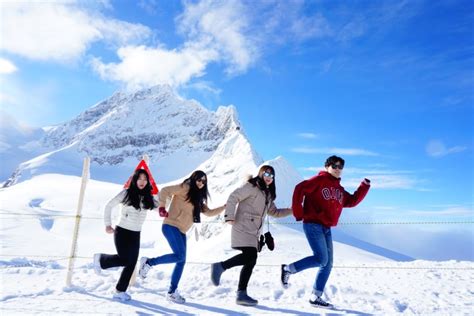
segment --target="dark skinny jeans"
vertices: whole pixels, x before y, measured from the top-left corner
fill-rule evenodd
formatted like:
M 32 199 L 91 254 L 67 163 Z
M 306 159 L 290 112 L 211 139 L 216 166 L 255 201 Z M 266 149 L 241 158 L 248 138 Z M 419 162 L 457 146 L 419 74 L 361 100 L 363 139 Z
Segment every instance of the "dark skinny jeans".
M 222 265 L 225 270 L 229 269 L 233 267 L 243 265 L 240 275 L 238 287 L 238 291 L 246 291 L 253 269 L 256 264 L 257 256 L 257 248 L 253 247 L 235 247 L 234 249 L 242 251 L 242 253 L 235 256 L 223 262 L 222 261 Z
M 102 269 L 107 269 L 113 267 L 124 266 L 120 277 L 116 287 L 117 291 L 123 292 L 127 290 L 129 283 L 137 262 L 139 254 L 140 240 L 140 232 L 132 231 L 116 226 L 114 234 L 114 241 L 117 252 L 117 255 L 101 254 L 100 263 Z

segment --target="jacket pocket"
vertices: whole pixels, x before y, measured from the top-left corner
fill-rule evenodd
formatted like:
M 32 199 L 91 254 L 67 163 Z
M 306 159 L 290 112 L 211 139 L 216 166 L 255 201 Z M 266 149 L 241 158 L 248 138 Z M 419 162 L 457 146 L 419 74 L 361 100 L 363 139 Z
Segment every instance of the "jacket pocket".
M 246 227 L 248 227 L 250 232 L 257 235 L 262 225 L 262 217 L 258 215 L 245 214 L 247 215 L 245 217 Z

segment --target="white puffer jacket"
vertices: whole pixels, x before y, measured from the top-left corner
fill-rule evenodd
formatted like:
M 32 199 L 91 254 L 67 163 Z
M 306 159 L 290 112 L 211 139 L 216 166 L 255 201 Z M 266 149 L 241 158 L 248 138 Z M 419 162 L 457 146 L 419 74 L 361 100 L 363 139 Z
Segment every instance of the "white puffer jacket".
M 147 214 L 149 210 L 141 208 L 136 210 L 133 206 L 123 205 L 122 202 L 126 194 L 126 190 L 123 190 L 108 202 L 105 207 L 104 212 L 104 222 L 105 226 L 112 226 L 112 221 L 111 217 L 112 209 L 119 204 L 122 204 L 119 222 L 117 224 L 119 227 L 133 231 L 141 231 L 144 222 L 146 218 Z M 155 207 L 159 204 L 155 199 Z

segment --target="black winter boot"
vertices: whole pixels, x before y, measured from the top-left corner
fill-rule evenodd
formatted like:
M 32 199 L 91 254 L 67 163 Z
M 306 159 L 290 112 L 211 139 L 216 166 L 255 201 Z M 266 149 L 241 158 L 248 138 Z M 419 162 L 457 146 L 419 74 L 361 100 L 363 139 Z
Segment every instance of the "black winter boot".
M 247 295 L 247 291 L 245 290 L 238 290 L 237 293 L 236 304 L 246 306 L 254 306 L 258 304 L 258 300 L 256 300 Z
M 221 262 L 216 262 L 218 263 L 213 263 L 211 266 L 211 282 L 214 284 L 212 285 L 218 286 L 220 283 L 221 276 L 222 274 L 225 270 Z

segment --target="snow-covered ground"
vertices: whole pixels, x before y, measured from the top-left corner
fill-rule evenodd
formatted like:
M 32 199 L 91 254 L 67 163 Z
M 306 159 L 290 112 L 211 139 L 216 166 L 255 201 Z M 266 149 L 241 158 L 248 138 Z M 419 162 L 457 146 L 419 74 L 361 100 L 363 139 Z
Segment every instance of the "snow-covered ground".
M 235 296 L 240 268 L 235 268 L 224 273 L 219 288 L 210 283 L 210 263 L 224 260 L 237 253 L 230 248 L 230 228 L 215 218 L 200 227 L 201 237 L 196 241 L 194 230 L 188 240 L 188 261 L 178 290 L 188 301 L 183 305 L 169 303 L 164 296 L 168 288 L 172 265 L 154 266 L 145 282 L 138 279 L 129 291 L 133 299 L 125 304 L 110 299 L 121 269 L 103 271 L 99 277 L 92 270 L 92 255 L 97 252 L 115 253 L 112 236 L 105 233 L 102 219 L 103 205 L 122 188 L 118 185 L 90 180 L 87 188 L 78 242 L 77 258 L 73 271 L 72 286 L 66 287 L 67 270 L 74 224 L 74 218 L 81 178 L 70 176 L 48 174 L 36 177 L 14 186 L 0 190 L 0 252 L 0 310 L 3 315 L 20 314 L 99 314 L 150 315 L 154 314 L 205 315 L 277 315 L 349 314 L 356 315 L 379 314 L 474 315 L 474 264 L 469 261 L 427 261 L 397 262 L 346 244 L 335 243 L 335 265 L 324 294 L 338 309 L 329 311 L 310 307 L 308 300 L 317 269 L 310 269 L 290 277 L 290 289 L 283 290 L 280 284 L 280 264 L 293 261 L 311 254 L 304 235 L 292 225 L 272 224 L 270 228 L 276 242 L 276 248 L 272 253 L 265 248 L 260 255 L 248 288 L 249 294 L 260 301 L 257 307 L 244 307 L 235 304 Z M 151 211 L 142 233 L 141 256 L 157 256 L 170 251 L 161 231 L 161 219 Z M 201 234 L 213 235 L 206 240 Z

